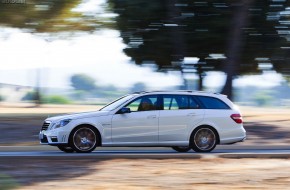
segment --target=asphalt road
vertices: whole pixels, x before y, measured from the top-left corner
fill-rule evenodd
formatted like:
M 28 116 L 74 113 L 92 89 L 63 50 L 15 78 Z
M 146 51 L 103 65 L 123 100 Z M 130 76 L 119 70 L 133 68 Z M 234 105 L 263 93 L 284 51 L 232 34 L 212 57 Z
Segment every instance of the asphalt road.
M 21 157 L 26 158 L 35 157 L 39 157 L 46 158 L 44 157 L 55 158 L 65 158 L 69 157 L 74 158 L 90 158 L 94 159 L 103 158 L 109 159 L 130 158 L 140 158 L 144 159 L 149 158 L 167 159 L 180 158 L 215 158 L 219 157 L 226 158 L 290 158 L 290 147 L 286 146 L 236 146 L 218 146 L 215 150 L 210 153 L 197 153 L 193 151 L 190 151 L 186 153 L 180 153 L 175 151 L 170 148 L 156 147 L 147 147 L 141 148 L 129 147 L 131 148 L 123 147 L 105 147 L 97 148 L 94 152 L 82 154 L 78 153 L 64 153 L 58 150 L 57 148 L 48 146 L 0 146 L 0 158 L 15 157 Z

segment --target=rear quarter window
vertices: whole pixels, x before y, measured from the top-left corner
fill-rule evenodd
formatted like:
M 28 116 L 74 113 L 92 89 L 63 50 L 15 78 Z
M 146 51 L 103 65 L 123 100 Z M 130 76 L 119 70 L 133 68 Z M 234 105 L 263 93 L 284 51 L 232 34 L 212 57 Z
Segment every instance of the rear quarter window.
M 202 104 L 205 109 L 231 109 L 228 105 L 221 100 L 217 98 L 205 96 L 197 96 L 198 99 Z

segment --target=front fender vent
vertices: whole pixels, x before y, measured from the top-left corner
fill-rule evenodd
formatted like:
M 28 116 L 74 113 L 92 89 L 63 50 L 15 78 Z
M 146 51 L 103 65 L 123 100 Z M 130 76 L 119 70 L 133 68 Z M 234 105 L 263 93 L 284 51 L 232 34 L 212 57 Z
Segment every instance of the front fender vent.
M 42 131 L 46 131 L 48 128 L 50 124 L 50 122 L 44 122 L 42 127 L 41 130 Z

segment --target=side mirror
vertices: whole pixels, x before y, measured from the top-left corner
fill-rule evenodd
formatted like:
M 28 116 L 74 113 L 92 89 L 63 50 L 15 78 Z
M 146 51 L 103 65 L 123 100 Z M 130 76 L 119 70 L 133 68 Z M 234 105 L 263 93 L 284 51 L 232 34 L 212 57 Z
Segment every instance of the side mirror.
M 122 107 L 124 108 L 122 108 L 117 112 L 120 114 L 131 113 L 131 112 L 130 108 Z

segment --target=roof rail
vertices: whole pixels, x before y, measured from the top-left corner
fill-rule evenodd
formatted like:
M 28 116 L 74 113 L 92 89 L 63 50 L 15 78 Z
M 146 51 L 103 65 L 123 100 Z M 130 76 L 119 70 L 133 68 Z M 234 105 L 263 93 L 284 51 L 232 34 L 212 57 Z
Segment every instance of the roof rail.
M 134 93 L 137 94 L 149 93 L 156 92 L 195 92 L 191 90 L 154 90 L 152 91 L 143 91 L 133 92 L 134 95 Z
M 148 93 L 145 91 L 135 91 L 137 92 L 132 92 L 132 94 L 137 94 Z
M 218 95 L 222 95 L 222 94 L 215 92 L 200 91 L 194 90 L 157 90 L 153 91 L 141 91 L 131 93 L 133 94 L 144 94 L 148 93 L 161 92 L 186 92 L 190 93 L 194 92 L 201 93 L 210 93 Z

